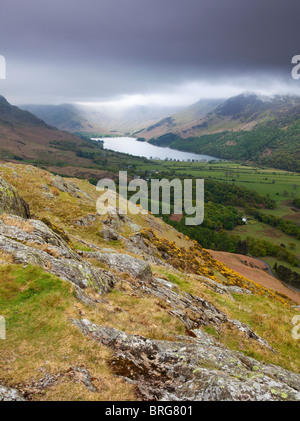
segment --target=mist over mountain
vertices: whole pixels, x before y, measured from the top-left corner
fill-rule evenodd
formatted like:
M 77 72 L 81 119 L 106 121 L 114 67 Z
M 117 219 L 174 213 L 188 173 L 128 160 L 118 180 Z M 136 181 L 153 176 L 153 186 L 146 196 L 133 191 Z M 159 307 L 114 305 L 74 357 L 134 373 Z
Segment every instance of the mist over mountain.
M 145 137 L 147 139 L 158 136 L 169 131 L 173 132 L 173 131 L 177 132 L 178 130 L 183 132 L 196 125 L 209 113 L 214 110 L 217 106 L 221 104 L 224 100 L 220 99 L 201 99 L 195 103 L 183 109 L 178 112 L 159 121 L 139 133 L 139 136 Z
M 221 132 L 225 130 L 251 130 L 259 123 L 265 122 L 270 122 L 276 119 L 282 119 L 287 120 L 297 118 L 300 113 L 300 97 L 296 96 L 282 96 L 278 95 L 271 97 L 263 96 L 252 93 L 246 93 L 224 100 L 202 100 L 180 112 L 160 121 L 155 125 L 150 126 L 139 134 L 147 139 L 160 136 L 169 132 L 175 133 L 183 137 L 196 136 L 213 133 Z
M 244 93 L 224 100 L 220 99 L 202 99 L 195 103 L 172 114 L 167 114 L 170 108 L 149 106 L 115 107 L 76 105 L 67 104 L 58 106 L 48 105 L 33 105 L 25 107 L 44 119 L 47 123 L 71 132 L 84 132 L 114 135 L 128 135 L 143 138 L 155 145 L 166 147 L 233 160 L 247 160 L 264 164 L 277 168 L 299 170 L 300 150 L 299 152 L 300 96 L 264 96 L 253 93 Z M 28 118 L 28 113 L 19 117 L 23 119 Z M 171 107 L 172 112 L 177 107 Z
M 72 133 L 77 132 L 84 132 L 104 134 L 118 134 L 131 133 L 143 129 L 148 126 L 155 123 L 162 118 L 166 117 L 182 108 L 178 106 L 153 106 L 137 105 L 129 107 L 113 107 L 102 105 L 100 106 L 96 104 L 88 106 L 79 104 L 41 105 L 26 104 L 28 105 L 21 105 L 22 110 L 28 110 L 44 120 L 49 124 L 54 126 L 62 130 L 66 130 Z
M 0 95 L 0 123 L 2 127 L 7 127 L 12 129 L 10 130 L 14 130 L 24 125 L 25 126 L 41 127 L 51 129 L 45 122 L 31 113 L 26 111 L 24 111 L 17 107 L 10 104 L 6 99 L 6 98 Z
M 264 97 L 253 94 L 243 94 L 227 100 L 198 120 L 198 124 L 193 125 L 189 124 L 184 125 L 176 124 L 175 119 L 172 127 L 166 127 L 167 124 L 157 125 L 161 134 L 155 137 L 149 137 L 156 132 L 150 127 L 139 135 L 147 137 L 152 144 L 190 152 L 210 155 L 225 159 L 248 161 L 288 170 L 300 171 L 300 97 L 282 96 Z
M 85 118 L 81 113 L 79 108 L 71 104 L 51 105 L 29 105 L 31 104 L 21 106 L 22 109 L 30 112 L 34 114 L 48 123 L 49 125 L 54 126 L 62 130 L 65 130 L 71 132 L 85 132 L 94 131 L 105 132 L 105 130 L 99 126 L 93 124 Z

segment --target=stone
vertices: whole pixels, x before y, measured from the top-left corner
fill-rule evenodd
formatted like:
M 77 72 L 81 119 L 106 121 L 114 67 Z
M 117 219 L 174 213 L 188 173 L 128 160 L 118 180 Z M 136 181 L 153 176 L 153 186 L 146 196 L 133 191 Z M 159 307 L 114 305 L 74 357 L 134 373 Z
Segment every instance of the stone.
M 73 318 L 73 323 L 86 335 L 99 343 L 112 349 L 114 353 L 110 363 L 116 374 L 135 384 L 142 399 L 160 401 L 286 401 L 300 401 L 300 375 L 276 366 L 261 363 L 238 352 L 230 350 L 214 341 L 210 342 L 205 335 L 194 338 L 186 338 L 180 337 L 180 341 L 155 340 L 136 335 L 131 335 L 113 328 L 96 325 L 85 319 L 80 321 Z
M 96 220 L 96 216 L 92 214 L 89 214 L 76 221 L 76 224 L 79 226 L 88 226 L 93 224 Z
M 96 259 L 103 263 L 107 264 L 110 268 L 118 271 L 123 273 L 124 272 L 129 274 L 135 278 L 146 281 L 152 278 L 152 272 L 150 267 L 148 263 L 140 259 L 131 256 L 126 254 L 112 253 L 87 252 L 83 254 L 90 258 Z
M 67 180 L 66 180 L 59 176 L 54 176 L 52 177 L 51 178 L 51 182 L 52 186 L 56 188 L 60 191 L 66 193 L 68 193 L 76 198 L 86 199 L 92 202 L 94 202 L 94 200 L 84 191 L 79 188 L 74 182 Z
M 18 391 L 16 389 L 10 388 L 3 386 L 0 383 L 0 402 L 3 401 L 26 401 L 26 400 L 22 394 Z
M 194 275 L 194 277 L 204 283 L 210 288 L 216 292 L 220 294 L 227 294 L 231 297 L 231 294 L 252 295 L 252 292 L 244 288 L 243 288 L 236 286 L 226 286 L 216 281 L 209 278 L 197 275 Z
M 6 213 L 20 216 L 24 218 L 30 218 L 30 211 L 29 206 L 25 200 L 21 197 L 15 188 L 4 179 L 5 178 L 0 177 L 0 214 Z
M 70 259 L 79 260 L 77 253 L 73 250 L 70 247 L 64 239 L 50 229 L 46 224 L 39 220 L 30 219 L 26 220 L 17 216 L 7 215 L 4 217 L 0 218 L 0 234 L 6 237 L 24 244 L 32 245 L 32 243 L 39 245 L 49 245 L 49 251 L 51 251 L 58 257 L 62 257 Z
M 213 326 L 218 331 L 221 326 L 226 324 L 240 331 L 247 339 L 256 341 L 263 347 L 273 352 L 275 351 L 268 343 L 268 342 L 256 334 L 248 325 L 235 320 L 229 320 L 225 313 L 220 310 L 214 305 L 206 300 L 192 294 L 186 293 L 178 288 L 173 284 L 163 279 L 153 277 L 147 282 L 140 283 L 138 287 L 142 291 L 155 296 L 164 301 L 169 308 L 169 314 L 179 319 L 186 327 L 189 330 L 197 329 L 201 326 Z
M 94 267 L 88 262 L 81 261 L 77 255 L 73 259 L 71 253 L 67 256 L 63 257 L 66 252 L 66 248 L 57 246 L 55 250 L 58 250 L 58 257 L 54 257 L 48 253 L 38 248 L 28 246 L 20 242 L 20 240 L 14 240 L 0 233 L 0 250 L 12 256 L 15 262 L 24 265 L 31 264 L 39 266 L 46 271 L 51 273 L 80 287 L 81 288 L 85 288 L 89 286 L 93 287 L 99 294 L 109 291 L 116 281 L 114 277 L 108 272 Z M 55 242 L 55 235 L 53 232 L 53 238 Z M 26 232 L 22 234 L 26 237 Z
M 110 227 L 106 225 L 103 225 L 101 232 L 102 235 L 104 240 L 107 241 L 119 240 L 120 236 L 119 235 L 115 230 Z

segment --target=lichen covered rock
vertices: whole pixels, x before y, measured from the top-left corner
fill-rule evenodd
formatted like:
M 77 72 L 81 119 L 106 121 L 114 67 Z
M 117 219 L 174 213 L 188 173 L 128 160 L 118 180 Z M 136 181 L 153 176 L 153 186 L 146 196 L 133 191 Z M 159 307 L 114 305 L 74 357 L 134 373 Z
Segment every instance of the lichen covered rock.
M 49 272 L 63 279 L 71 282 L 81 288 L 93 287 L 100 294 L 109 291 L 116 281 L 114 276 L 107 271 L 94 267 L 88 262 L 83 260 L 69 245 L 62 237 L 53 231 L 41 221 L 37 220 L 25 220 L 19 217 L 9 215 L 5 215 L 0 221 L 0 250 L 11 257 L 15 263 L 24 265 L 31 264 L 36 265 Z
M 131 256 L 126 254 L 112 253 L 87 252 L 85 255 L 91 258 L 96 259 L 106 264 L 111 268 L 119 272 L 124 272 L 129 274 L 135 278 L 145 281 L 151 279 L 152 275 L 152 271 L 148 263 L 140 259 Z
M 185 325 L 188 330 L 196 329 L 201 326 L 213 326 L 217 330 L 223 325 L 227 325 L 241 332 L 247 339 L 256 341 L 258 343 L 263 347 L 273 352 L 275 352 L 268 342 L 255 333 L 247 324 L 239 322 L 238 320 L 229 320 L 225 313 L 218 309 L 215 305 L 200 297 L 182 291 L 173 284 L 163 279 L 153 277 L 147 282 L 140 283 L 138 287 L 142 291 L 155 296 L 164 301 L 170 309 L 169 314 L 177 318 Z
M 30 218 L 30 212 L 29 205 L 25 201 L 18 193 L 16 189 L 4 179 L 0 176 L 0 214 L 7 213 L 20 216 L 24 218 Z
M 15 390 L 17 389 L 10 388 L 0 385 L 0 402 L 3 401 L 24 401 L 26 400 L 19 391 Z
M 198 338 L 186 338 L 182 337 L 176 342 L 154 340 L 135 335 L 130 335 L 116 329 L 96 325 L 85 319 L 81 321 L 73 320 L 74 324 L 85 334 L 94 340 L 112 349 L 114 353 L 111 363 L 115 373 L 129 380 L 135 384 L 142 398 L 147 400 L 194 401 L 271 401 L 300 400 L 300 375 L 288 371 L 283 368 L 261 363 L 242 354 L 228 349 L 222 345 L 204 338 L 208 335 L 203 332 Z

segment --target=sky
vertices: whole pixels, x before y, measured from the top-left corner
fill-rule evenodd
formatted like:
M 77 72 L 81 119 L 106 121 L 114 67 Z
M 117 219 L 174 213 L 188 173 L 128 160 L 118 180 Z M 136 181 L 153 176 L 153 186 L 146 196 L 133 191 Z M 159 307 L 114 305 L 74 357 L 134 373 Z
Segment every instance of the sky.
M 225 98 L 247 91 L 255 91 L 266 95 L 281 94 L 300 94 L 300 80 L 295 80 L 291 77 L 292 57 L 300 53 L 300 0 L 25 0 L 0 0 L 0 54 L 6 58 L 6 80 L 0 80 L 0 93 L 16 104 L 38 104 L 83 103 L 125 107 L 133 105 L 188 105 L 202 98 Z

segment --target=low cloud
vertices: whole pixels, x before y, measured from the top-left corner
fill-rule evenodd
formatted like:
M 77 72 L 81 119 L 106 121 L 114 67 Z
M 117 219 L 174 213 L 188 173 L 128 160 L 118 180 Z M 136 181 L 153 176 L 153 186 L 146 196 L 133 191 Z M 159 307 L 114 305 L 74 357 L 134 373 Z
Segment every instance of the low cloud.
M 270 94 L 299 93 L 299 82 L 291 79 L 291 57 L 300 53 L 298 16 L 300 11 L 299 0 L 253 0 L 249 2 L 238 0 L 96 0 L 53 0 L 47 3 L 36 0 L 1 0 L 0 52 L 7 60 L 7 79 L 0 84 L 1 93 L 14 103 L 50 103 L 77 102 L 105 104 L 109 107 L 155 104 L 169 104 L 185 105 L 207 97 L 217 98 L 230 96 L 249 90 Z

